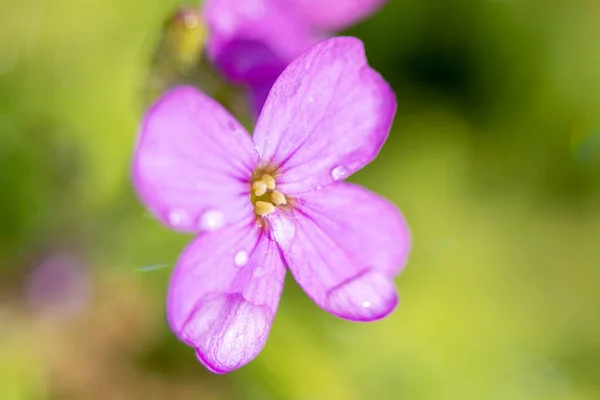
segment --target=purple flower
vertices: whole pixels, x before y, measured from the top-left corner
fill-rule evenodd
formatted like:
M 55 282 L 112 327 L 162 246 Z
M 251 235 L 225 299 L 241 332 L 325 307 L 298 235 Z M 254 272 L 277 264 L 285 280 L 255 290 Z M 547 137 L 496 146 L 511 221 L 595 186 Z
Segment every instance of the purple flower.
M 47 317 L 60 318 L 71 317 L 84 310 L 86 305 L 90 300 L 92 290 L 89 271 L 83 266 L 81 261 L 71 254 L 65 253 L 55 253 L 44 259 L 32 272 L 27 281 L 26 293 L 28 305 L 34 310 L 39 312 Z
M 304 291 L 324 310 L 342 318 L 355 321 L 371 321 L 384 317 L 393 310 L 398 301 L 394 279 L 406 262 L 410 246 L 409 231 L 398 209 L 385 199 L 358 186 L 341 181 L 374 159 L 387 137 L 395 112 L 395 98 L 390 86 L 367 64 L 362 43 L 356 38 L 340 37 L 319 42 L 290 64 L 276 81 L 260 114 L 253 137 L 218 103 L 190 87 L 175 88 L 163 96 L 146 115 L 135 154 L 134 169 L 135 185 L 142 199 L 157 218 L 173 229 L 199 234 L 179 258 L 170 283 L 167 308 L 169 324 L 181 340 L 195 348 L 199 359 L 212 371 L 224 374 L 253 360 L 265 344 L 281 294 L 287 266 Z
M 231 81 L 248 87 L 255 110 L 258 114 L 272 85 L 278 76 L 292 60 L 317 41 L 330 36 L 333 31 L 344 29 L 356 23 L 374 12 L 386 2 L 386 0 L 243 0 L 205 0 L 203 10 L 210 32 L 207 48 L 208 55 L 221 72 Z

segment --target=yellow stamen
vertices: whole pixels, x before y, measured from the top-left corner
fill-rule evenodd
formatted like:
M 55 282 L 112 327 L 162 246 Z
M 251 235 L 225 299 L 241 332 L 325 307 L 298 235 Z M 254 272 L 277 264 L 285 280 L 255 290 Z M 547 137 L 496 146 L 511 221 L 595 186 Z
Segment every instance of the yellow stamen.
M 287 201 L 285 197 L 281 192 L 277 190 L 273 190 L 273 192 L 271 194 L 271 201 L 276 205 L 283 205 L 287 204 Z
M 264 181 L 260 180 L 262 181 L 255 181 L 252 186 L 253 191 L 256 196 L 260 196 L 264 195 L 267 191 L 267 185 Z
M 263 175 L 261 179 L 266 185 L 269 190 L 274 190 L 276 186 L 275 183 L 275 179 L 270 175 L 267 174 Z
M 273 213 L 275 210 L 275 206 L 272 204 L 268 202 L 262 201 L 256 201 L 254 210 L 256 215 L 260 216 L 264 216 Z

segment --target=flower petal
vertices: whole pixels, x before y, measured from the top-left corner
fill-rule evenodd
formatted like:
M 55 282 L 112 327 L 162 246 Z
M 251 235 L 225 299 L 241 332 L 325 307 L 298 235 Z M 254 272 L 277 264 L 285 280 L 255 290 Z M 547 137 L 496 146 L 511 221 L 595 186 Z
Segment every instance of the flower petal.
M 134 183 L 140 197 L 157 218 L 174 229 L 192 232 L 215 229 L 238 220 L 253 213 L 249 197 L 249 184 L 258 159 L 251 138 L 242 126 L 219 104 L 202 93 L 191 87 L 178 87 L 166 93 L 146 114 L 138 141 L 133 165 Z
M 264 230 L 253 222 L 240 224 L 199 235 L 187 248 L 177 264 L 170 283 L 167 304 L 168 319 L 171 327 L 181 340 L 196 349 L 199 360 L 214 372 L 225 373 L 244 365 L 256 357 L 266 342 L 282 290 L 285 273 L 285 267 L 277 244 L 267 237 Z
M 210 35 L 207 46 L 208 55 L 216 66 L 231 80 L 238 83 L 245 83 L 250 85 L 272 83 L 291 60 L 315 41 L 307 27 L 276 0 L 208 0 L 204 2 L 203 12 L 210 30 Z
M 325 310 L 342 318 L 359 321 L 367 321 L 382 318 L 393 310 L 398 300 L 393 278 L 405 265 L 411 245 L 410 233 L 405 221 L 395 205 L 381 197 L 361 187 L 347 183 L 337 183 L 318 191 L 309 193 L 303 198 L 295 199 L 294 209 L 289 212 L 279 212 L 269 215 L 275 237 L 280 246 L 290 270 L 299 284 L 314 301 Z
M 295 14 L 299 16 L 308 24 L 317 29 L 333 31 L 347 28 L 374 13 L 385 4 L 388 0 L 282 0 L 282 3 L 289 7 Z
M 279 167 L 281 191 L 287 194 L 295 194 L 317 189 L 332 182 L 342 180 L 374 159 L 388 135 L 396 109 L 394 93 L 380 75 L 368 66 L 362 42 L 356 38 L 338 37 L 319 42 L 301 55 L 280 75 L 270 92 L 257 123 L 254 139 L 263 162 Z

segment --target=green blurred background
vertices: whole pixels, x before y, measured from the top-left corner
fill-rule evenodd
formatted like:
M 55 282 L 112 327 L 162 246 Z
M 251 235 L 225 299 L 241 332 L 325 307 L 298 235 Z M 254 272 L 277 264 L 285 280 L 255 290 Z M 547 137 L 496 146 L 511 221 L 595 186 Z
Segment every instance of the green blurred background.
M 588 400 L 600 398 L 600 76 L 600 3 L 596 0 L 551 1 L 393 0 L 384 10 L 346 33 L 363 38 L 371 64 L 395 87 L 400 107 L 389 139 L 379 158 L 351 179 L 395 201 L 402 209 L 413 231 L 414 248 L 407 268 L 397 279 L 402 304 L 389 318 L 373 324 L 356 324 L 336 319 L 317 308 L 288 276 L 280 308 L 265 350 L 249 365 L 226 376 L 209 374 L 196 360 L 193 351 L 174 339 L 164 320 L 164 295 L 171 267 L 190 237 L 169 231 L 150 218 L 136 199 L 128 176 L 138 122 L 147 104 L 163 87 L 183 80 L 207 85 L 236 112 L 236 91 L 217 84 L 203 62 L 180 68 L 186 61 L 169 58 L 173 51 L 165 23 L 183 3 L 171 0 L 140 1 L 0 0 L 0 400 L 18 399 L 379 399 Z

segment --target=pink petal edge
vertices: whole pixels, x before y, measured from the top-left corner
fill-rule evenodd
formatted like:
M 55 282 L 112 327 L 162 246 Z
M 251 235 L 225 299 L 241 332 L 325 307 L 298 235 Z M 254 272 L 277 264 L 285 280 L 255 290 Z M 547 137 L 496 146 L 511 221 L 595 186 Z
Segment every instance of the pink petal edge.
M 268 216 L 276 239 L 280 246 L 287 264 L 295 279 L 308 295 L 323 309 L 339 317 L 355 321 L 370 321 L 382 318 L 394 309 L 398 301 L 394 278 L 406 264 L 411 245 L 410 232 L 404 219 L 396 206 L 385 199 L 359 186 L 346 183 L 337 183 L 299 198 L 293 211 L 280 211 Z
M 170 326 L 182 341 L 195 348 L 198 359 L 210 370 L 217 373 L 227 373 L 244 365 L 256 357 L 265 345 L 281 294 L 286 270 L 277 244 L 268 238 L 253 220 L 248 222 L 199 235 L 188 247 L 178 261 L 170 282 L 167 303 L 167 315 Z
M 190 232 L 208 231 L 233 223 L 253 213 L 248 197 L 249 185 L 253 171 L 258 162 L 258 156 L 248 132 L 218 103 L 193 87 L 182 86 L 170 90 L 157 101 L 146 114 L 140 131 L 133 161 L 133 175 L 134 185 L 142 201 L 161 222 L 175 230 Z
M 344 179 L 374 159 L 387 138 L 396 110 L 396 104 L 394 92 L 378 73 L 368 66 L 362 41 L 351 37 L 339 37 L 321 41 L 306 51 L 287 67 L 274 84 L 261 111 L 253 137 L 263 163 L 269 163 L 278 167 L 281 175 L 278 181 L 283 193 L 292 194 L 307 192 Z

